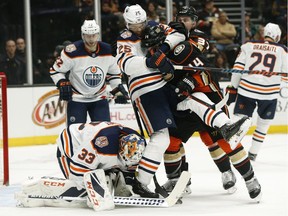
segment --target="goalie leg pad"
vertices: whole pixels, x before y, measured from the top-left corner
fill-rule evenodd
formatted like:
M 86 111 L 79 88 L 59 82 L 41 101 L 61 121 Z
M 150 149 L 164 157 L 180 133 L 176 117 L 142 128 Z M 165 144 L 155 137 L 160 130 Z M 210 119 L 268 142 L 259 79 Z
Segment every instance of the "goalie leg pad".
M 84 175 L 84 184 L 91 204 L 94 210 L 97 211 L 107 210 L 114 209 L 115 207 L 114 203 L 113 198 L 107 185 L 105 174 L 103 169 L 98 169 L 93 171 L 87 172 Z
M 87 207 L 85 199 L 81 201 L 80 198 L 88 196 L 85 189 L 78 190 L 76 185 L 74 181 L 69 180 L 60 178 L 50 177 L 43 177 L 40 179 L 34 179 L 26 181 L 22 185 L 21 191 L 15 193 L 15 198 L 17 201 L 17 206 L 22 207 L 39 207 L 43 206 L 62 207 Z M 62 199 L 64 197 L 72 197 L 77 198 L 71 201 L 69 201 Z M 59 199 L 51 199 L 54 197 L 59 197 Z M 78 197 L 80 199 L 76 200 Z

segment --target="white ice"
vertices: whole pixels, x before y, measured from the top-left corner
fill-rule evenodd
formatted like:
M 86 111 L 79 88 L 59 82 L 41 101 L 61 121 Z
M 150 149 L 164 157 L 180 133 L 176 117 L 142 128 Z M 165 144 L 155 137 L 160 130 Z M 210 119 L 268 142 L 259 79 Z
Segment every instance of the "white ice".
M 287 155 L 288 134 L 276 135 L 269 134 L 259 154 L 256 162 L 252 163 L 257 177 L 262 187 L 263 196 L 261 202 L 258 204 L 252 201 L 249 196 L 243 180 L 234 168 L 237 178 L 237 186 L 238 190 L 233 194 L 227 194 L 222 187 L 220 174 L 209 155 L 207 148 L 201 142 L 199 137 L 192 137 L 186 145 L 186 154 L 188 159 L 190 171 L 192 175 L 192 193 L 187 197 L 183 198 L 183 204 L 174 206 L 170 208 L 124 207 L 117 207 L 113 210 L 104 212 L 95 212 L 91 209 L 81 208 L 56 208 L 52 207 L 30 208 L 23 208 L 15 207 L 14 192 L 19 190 L 21 183 L 26 180 L 29 176 L 39 177 L 44 176 L 51 176 L 62 177 L 56 160 L 55 145 L 47 145 L 39 146 L 10 148 L 10 186 L 6 187 L 0 187 L 0 211 L 2 216 L 18 215 L 25 216 L 34 216 L 59 215 L 63 216 L 110 215 L 123 215 L 127 216 L 150 215 L 179 215 L 230 216 L 281 216 L 288 215 L 287 178 Z M 157 176 L 160 183 L 164 183 L 166 179 L 162 164 L 158 171 Z M 246 136 L 242 142 L 246 150 L 250 147 L 251 136 Z M 153 189 L 152 183 L 149 188 Z

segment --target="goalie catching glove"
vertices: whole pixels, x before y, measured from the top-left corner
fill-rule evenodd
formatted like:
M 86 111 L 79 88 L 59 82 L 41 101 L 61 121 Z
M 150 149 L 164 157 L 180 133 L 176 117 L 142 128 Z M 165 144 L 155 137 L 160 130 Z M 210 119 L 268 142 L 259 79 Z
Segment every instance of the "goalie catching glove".
M 70 81 L 66 79 L 62 79 L 58 81 L 56 85 L 59 90 L 59 94 L 60 100 L 69 101 L 72 99 L 72 87 Z
M 236 101 L 237 93 L 237 89 L 235 88 L 231 85 L 230 85 L 226 87 L 226 93 L 229 92 L 229 98 L 227 102 L 228 107 L 231 103 L 232 103 Z
M 110 92 L 114 97 L 115 95 L 115 103 L 118 104 L 127 104 L 129 99 L 130 99 L 128 93 L 125 89 L 123 85 L 121 84 L 120 84 Z

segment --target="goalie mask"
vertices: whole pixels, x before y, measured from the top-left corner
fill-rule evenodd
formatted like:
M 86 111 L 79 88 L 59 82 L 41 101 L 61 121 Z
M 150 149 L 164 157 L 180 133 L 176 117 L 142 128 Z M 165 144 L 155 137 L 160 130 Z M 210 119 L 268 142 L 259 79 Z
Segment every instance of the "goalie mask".
M 278 43 L 281 37 L 281 31 L 279 25 L 272 23 L 268 23 L 264 28 L 264 37 L 268 37 L 272 39 L 277 43 Z
M 150 48 L 148 47 L 160 46 L 164 41 L 166 37 L 164 29 L 157 25 L 158 26 L 153 26 L 147 25 L 144 30 L 142 34 L 141 41 L 141 46 L 143 47 Z
M 144 148 L 145 150 L 146 143 L 145 139 L 135 134 L 131 134 L 121 137 L 120 141 L 119 156 L 120 161 L 127 167 L 133 166 L 134 165 L 138 165 L 139 162 L 143 154 Z
M 88 47 L 96 47 L 97 41 L 99 40 L 100 28 L 97 24 L 95 20 L 85 20 L 82 26 L 81 27 L 81 35 L 84 42 Z

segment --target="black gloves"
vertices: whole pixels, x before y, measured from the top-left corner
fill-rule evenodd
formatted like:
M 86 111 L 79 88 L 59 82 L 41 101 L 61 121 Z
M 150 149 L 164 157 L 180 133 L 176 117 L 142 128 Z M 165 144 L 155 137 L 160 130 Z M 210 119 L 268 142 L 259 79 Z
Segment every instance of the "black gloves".
M 158 68 L 161 73 L 165 75 L 168 74 L 172 74 L 174 73 L 174 69 L 173 65 L 170 61 L 166 56 L 165 54 L 160 51 L 156 51 L 151 57 L 147 58 L 146 59 L 146 63 L 147 67 L 152 68 Z
M 230 85 L 226 87 L 226 93 L 229 92 L 229 98 L 227 102 L 228 107 L 231 103 L 232 103 L 236 101 L 237 93 L 237 89 Z
M 172 28 L 176 30 L 178 32 L 184 35 L 185 35 L 185 39 L 189 38 L 188 37 L 188 32 L 185 26 L 182 22 L 179 22 L 171 21 L 168 25 Z
M 185 76 L 182 80 L 180 80 L 177 84 L 176 93 L 181 93 L 179 94 L 187 95 L 188 92 L 188 96 L 190 94 L 192 94 L 193 90 L 195 87 L 197 83 L 194 78 L 190 75 Z
M 59 91 L 59 96 L 60 100 L 69 101 L 72 99 L 72 87 L 70 81 L 66 79 L 61 79 L 61 81 L 60 79 L 56 85 L 58 87 Z
M 125 89 L 123 85 L 121 84 L 120 84 L 110 92 L 114 97 L 115 95 L 115 100 L 114 98 L 115 104 L 127 104 L 129 99 L 130 99 L 128 93 Z

